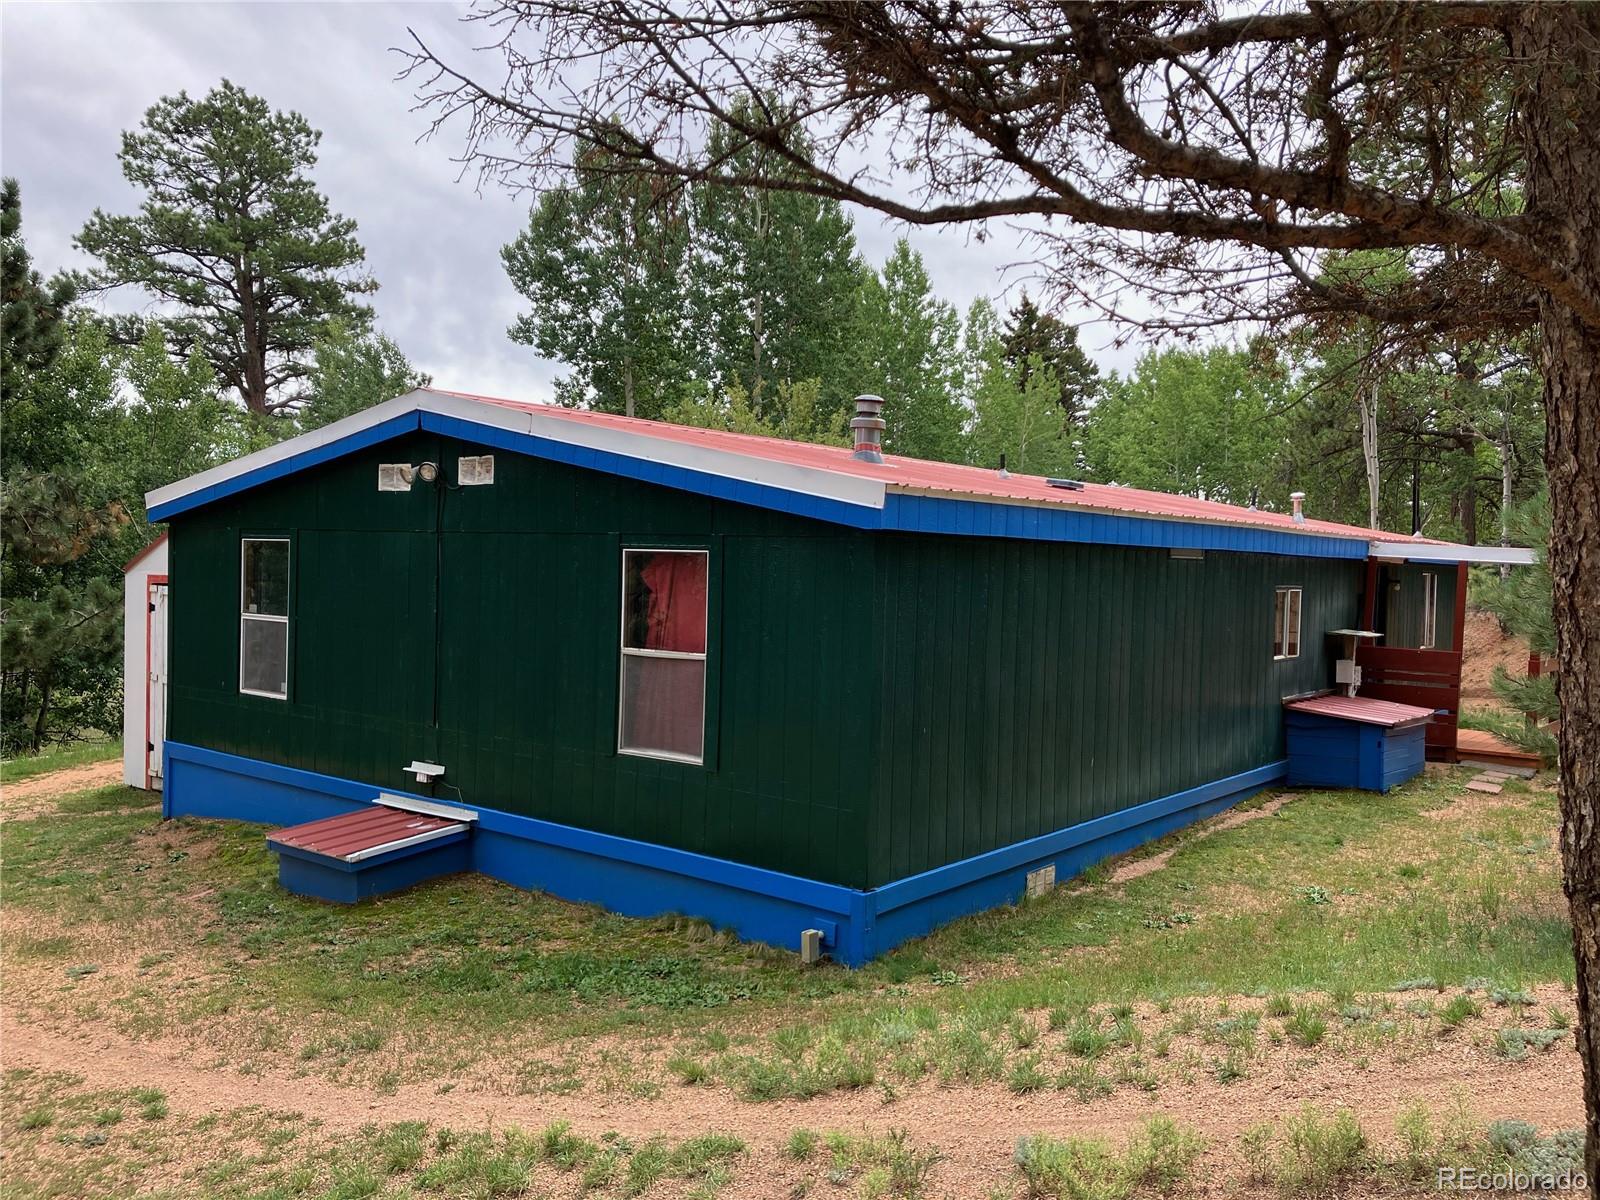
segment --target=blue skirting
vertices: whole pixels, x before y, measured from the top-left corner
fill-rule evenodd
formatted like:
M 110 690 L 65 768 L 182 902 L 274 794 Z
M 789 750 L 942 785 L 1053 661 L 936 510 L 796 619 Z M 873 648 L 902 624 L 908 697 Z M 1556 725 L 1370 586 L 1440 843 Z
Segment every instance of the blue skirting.
M 821 929 L 825 951 L 838 961 L 854 967 L 961 916 L 1021 900 L 1029 872 L 1051 864 L 1061 882 L 1096 863 L 1220 811 L 1285 777 L 1288 763 L 1281 761 L 864 891 L 653 844 L 483 808 L 471 838 L 459 843 L 468 868 L 513 884 L 638 917 L 680 912 L 733 930 L 742 938 L 798 950 L 802 930 Z M 169 741 L 166 748 L 162 815 L 229 818 L 284 826 L 335 815 L 371 803 L 378 787 Z

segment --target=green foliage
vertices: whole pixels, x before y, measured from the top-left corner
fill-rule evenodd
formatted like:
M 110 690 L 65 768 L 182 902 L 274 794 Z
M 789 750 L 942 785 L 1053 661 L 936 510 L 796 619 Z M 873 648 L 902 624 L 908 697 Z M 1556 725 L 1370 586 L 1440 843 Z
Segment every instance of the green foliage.
M 1266 507 L 1285 508 L 1290 488 L 1277 471 L 1284 444 L 1281 412 L 1288 388 L 1282 364 L 1266 349 L 1238 350 L 1216 347 L 1203 351 L 1175 349 L 1145 354 L 1127 379 L 1112 377 L 1086 423 L 1083 450 L 1089 475 L 1096 480 L 1247 505 L 1256 497 Z
M 17 180 L 7 177 L 0 185 L 0 294 L 4 300 L 0 313 L 0 401 L 8 410 L 20 382 L 30 373 L 47 367 L 57 356 L 64 334 L 62 319 L 76 292 L 70 279 L 59 275 L 47 283 L 33 267 L 21 235 L 21 197 Z
M 823 407 L 819 380 L 793 381 L 780 379 L 769 396 L 764 416 L 756 411 L 745 388 L 735 382 L 719 392 L 706 387 L 669 404 L 660 415 L 663 420 L 688 426 L 847 447 L 851 442 L 843 411 Z
M 766 423 L 781 424 L 772 411 L 778 386 L 814 380 L 827 421 L 844 415 L 858 384 L 857 312 L 865 267 L 858 258 L 852 225 L 841 204 L 801 192 L 741 189 L 704 182 L 693 187 L 692 209 L 694 233 L 689 270 L 693 281 L 687 298 L 700 348 L 695 374 L 717 390 L 743 389 L 755 414 Z M 726 129 L 718 125 L 713 131 L 706 152 L 726 173 L 782 175 L 789 172 L 779 155 L 756 141 L 733 147 Z M 748 98 L 735 104 L 735 118 L 758 125 L 770 117 L 783 121 L 782 105 L 769 96 L 761 105 Z M 806 147 L 789 136 L 790 146 L 804 155 Z
M 1072 1137 L 1059 1139 L 1040 1134 L 1019 1139 L 1014 1160 L 1025 1181 L 1029 1200 L 1124 1200 L 1139 1193 L 1169 1195 L 1187 1182 L 1205 1143 L 1197 1133 L 1166 1118 L 1152 1118 L 1136 1132 L 1125 1151 L 1119 1154 L 1102 1140 Z
M 1300 1113 L 1285 1120 L 1273 1177 L 1285 1197 L 1316 1197 L 1336 1194 L 1367 1165 L 1369 1156 L 1366 1136 L 1355 1116 L 1343 1107 L 1330 1119 L 1308 1104 Z
M 320 136 L 298 113 L 273 112 L 268 103 L 225 80 L 198 101 L 183 93 L 161 99 L 146 112 L 140 130 L 124 133 L 119 157 L 126 179 L 146 195 L 136 215 L 115 216 L 96 209 L 76 243 L 101 262 L 90 281 L 99 288 L 136 287 L 177 310 L 159 319 L 177 348 L 196 347 L 225 385 L 236 390 L 249 411 L 261 415 L 290 409 L 299 399 L 299 384 L 311 373 L 314 345 L 335 317 L 363 327 L 372 314 L 354 298 L 377 287 L 360 269 L 364 259 L 354 221 L 334 214 L 310 177 Z
M 432 379 L 412 366 L 393 339 L 380 332 L 350 327 L 343 319 L 333 319 L 315 343 L 313 367 L 307 381 L 307 398 L 297 417 L 302 430 L 315 429 L 401 395 L 416 388 L 428 386 Z
M 569 366 L 573 373 L 556 386 L 560 402 L 629 415 L 656 417 L 689 382 L 693 340 L 685 281 L 690 243 L 689 210 L 678 192 L 609 171 L 604 151 L 587 149 L 574 164 L 571 185 L 545 191 L 531 210 L 527 229 L 501 251 L 510 282 L 532 307 L 510 327 L 511 338 Z
M 962 461 L 965 412 L 960 401 L 960 327 L 954 308 L 934 295 L 926 265 L 903 237 L 897 242 L 879 277 L 868 279 L 863 305 L 865 326 L 861 331 L 868 354 L 861 390 L 884 397 L 885 450 L 890 453 L 940 461 Z
M 1052 314 L 1043 312 L 1025 292 L 1016 307 L 1009 312 L 1003 336 L 1004 359 L 1013 370 L 1015 387 L 1026 392 L 1040 371 L 1049 371 L 1062 421 L 1069 426 L 1081 421 L 1098 394 L 1100 383 L 1098 370 L 1079 345 L 1077 330 Z

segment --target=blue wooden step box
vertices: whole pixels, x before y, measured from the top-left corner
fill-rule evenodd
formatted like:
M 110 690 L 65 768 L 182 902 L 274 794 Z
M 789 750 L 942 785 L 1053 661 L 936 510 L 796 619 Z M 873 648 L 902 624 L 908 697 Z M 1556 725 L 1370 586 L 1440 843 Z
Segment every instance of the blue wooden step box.
M 1368 698 L 1330 695 L 1286 703 L 1288 782 L 1291 786 L 1354 788 L 1383 793 L 1423 772 L 1425 761 L 1425 732 L 1432 710 Z

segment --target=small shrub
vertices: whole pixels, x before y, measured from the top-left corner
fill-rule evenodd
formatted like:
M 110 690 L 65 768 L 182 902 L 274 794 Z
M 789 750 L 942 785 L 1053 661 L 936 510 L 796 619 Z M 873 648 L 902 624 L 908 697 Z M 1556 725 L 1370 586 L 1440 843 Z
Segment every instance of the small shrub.
M 815 1151 L 820 1140 L 819 1135 L 813 1130 L 806 1128 L 797 1128 L 791 1132 L 784 1145 L 784 1153 L 790 1158 L 798 1161 L 808 1159 Z
M 1057 1089 L 1073 1091 L 1079 1101 L 1085 1103 L 1111 1094 L 1116 1089 L 1113 1081 L 1103 1075 L 1089 1062 L 1083 1062 L 1063 1070 L 1054 1082 Z
M 1225 1084 L 1233 1083 L 1248 1076 L 1243 1055 L 1235 1049 L 1224 1058 L 1216 1060 L 1213 1064 L 1213 1073 L 1218 1083 Z
M 711 1077 L 711 1068 L 701 1060 L 682 1055 L 670 1059 L 667 1063 L 667 1068 L 682 1084 L 696 1086 L 706 1083 Z
M 1440 1010 L 1439 1017 L 1441 1024 L 1448 1028 L 1456 1028 L 1470 1018 L 1479 1016 L 1482 1010 L 1480 1005 L 1469 996 L 1464 994 L 1455 997 Z
M 1326 1021 L 1308 1006 L 1297 1009 L 1284 1025 L 1284 1030 L 1297 1044 L 1307 1048 L 1313 1047 L 1321 1042 L 1326 1033 L 1327 1027 Z
M 124 1114 L 120 1107 L 113 1106 L 98 1111 L 93 1114 L 92 1120 L 97 1126 L 106 1127 L 118 1124 L 123 1120 Z
M 1015 1160 L 1026 1186 L 1026 1195 L 1032 1200 L 1125 1200 L 1133 1192 L 1123 1161 L 1102 1141 L 1070 1137 L 1061 1139 L 1037 1135 L 1019 1139 Z
M 1041 1090 L 1049 1086 L 1049 1079 L 1040 1068 L 1038 1055 L 1029 1055 L 1015 1060 L 1009 1073 L 1007 1083 L 1011 1091 L 1018 1094 L 1026 1094 Z
M 1198 1134 L 1165 1118 L 1153 1118 L 1137 1131 L 1121 1155 L 1100 1139 L 1069 1138 L 1059 1139 L 1041 1135 L 1019 1139 L 1015 1159 L 1032 1200 L 1125 1200 L 1142 1191 L 1168 1195 L 1186 1182 L 1205 1144 Z
M 1556 1029 L 1524 1029 L 1512 1027 L 1499 1030 L 1495 1042 L 1496 1053 L 1502 1057 L 1513 1060 L 1526 1058 L 1530 1049 L 1545 1050 L 1565 1035 L 1565 1031 Z
M 1170 1194 L 1187 1181 L 1196 1160 L 1204 1150 L 1205 1140 L 1195 1131 L 1164 1117 L 1156 1117 L 1147 1121 L 1133 1137 L 1125 1157 L 1129 1173 L 1136 1188 L 1153 1190 L 1162 1195 Z
M 1094 1024 L 1081 1019 L 1073 1028 L 1066 1039 L 1066 1047 L 1070 1053 L 1081 1058 L 1090 1059 L 1100 1057 L 1112 1043 L 1112 1038 Z
M 1294 1008 L 1292 999 L 1287 995 L 1279 993 L 1270 997 L 1265 1007 L 1266 1016 L 1280 1018 L 1290 1016 Z
M 1274 1177 L 1281 1193 L 1288 1197 L 1325 1196 L 1334 1194 L 1362 1170 L 1367 1161 L 1367 1142 L 1359 1123 L 1350 1111 L 1342 1108 L 1330 1121 L 1309 1104 L 1299 1114 L 1286 1119 L 1283 1143 L 1276 1165 Z
M 570 1171 L 578 1166 L 586 1164 L 593 1158 L 596 1151 L 594 1144 L 586 1139 L 571 1133 L 571 1123 L 567 1121 L 556 1121 L 545 1127 L 540 1136 L 540 1155 L 561 1171 Z
M 1421 977 L 1413 979 L 1401 980 L 1394 984 L 1391 990 L 1399 992 L 1427 990 L 1435 991 L 1440 990 L 1437 980 L 1431 977 Z
M 413 1170 L 424 1156 L 424 1136 L 427 1126 L 422 1122 L 404 1122 L 389 1127 L 374 1140 L 379 1164 L 385 1174 L 394 1175 Z
M 51 1125 L 55 1118 L 55 1109 L 49 1105 L 40 1105 L 23 1113 L 18 1120 L 19 1128 L 23 1130 L 35 1130 L 45 1128 Z
M 1405 1177 L 1416 1180 L 1423 1179 L 1431 1173 L 1436 1163 L 1436 1140 L 1426 1106 L 1419 1102 L 1402 1111 L 1396 1122 L 1396 1130 L 1401 1152 L 1397 1165 Z
M 169 1113 L 168 1101 L 164 1092 L 155 1088 L 138 1088 L 131 1093 L 132 1099 L 139 1105 L 141 1118 L 148 1121 L 163 1120 Z

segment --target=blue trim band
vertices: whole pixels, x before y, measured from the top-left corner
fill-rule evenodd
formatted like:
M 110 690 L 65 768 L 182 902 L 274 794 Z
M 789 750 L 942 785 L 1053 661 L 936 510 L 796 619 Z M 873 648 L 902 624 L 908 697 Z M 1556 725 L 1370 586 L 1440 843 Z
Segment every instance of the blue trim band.
M 467 867 L 510 883 L 640 917 L 679 913 L 707 919 L 746 938 L 797 950 L 803 929 L 822 929 L 825 947 L 835 959 L 853 967 L 961 916 L 1021 900 L 1029 872 L 1052 865 L 1062 881 L 1094 864 L 1224 809 L 1286 776 L 1288 763 L 1280 761 L 864 891 L 695 853 L 475 806 L 479 819 L 471 836 L 459 844 Z M 379 787 L 175 742 L 165 745 L 163 815 L 239 819 L 281 826 L 334 815 L 371 803 Z M 281 876 L 295 890 L 347 902 L 375 893 L 330 872 L 296 883 L 304 872 L 297 866 Z M 426 876 L 403 875 L 406 884 Z
M 1367 540 L 1257 528 L 937 496 L 888 494 L 881 509 L 566 443 L 451 416 L 418 410 L 150 509 L 149 520 L 162 520 L 418 429 L 533 457 L 862 530 L 886 530 L 1026 540 L 1277 554 L 1302 557 L 1364 560 L 1370 551 Z
M 415 431 L 421 427 L 421 413 L 413 412 L 395 417 L 340 439 L 321 445 L 154 507 L 148 511 L 147 519 L 152 522 L 164 521 L 173 516 L 330 461 L 368 447 Z

